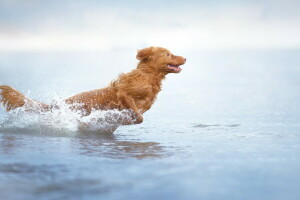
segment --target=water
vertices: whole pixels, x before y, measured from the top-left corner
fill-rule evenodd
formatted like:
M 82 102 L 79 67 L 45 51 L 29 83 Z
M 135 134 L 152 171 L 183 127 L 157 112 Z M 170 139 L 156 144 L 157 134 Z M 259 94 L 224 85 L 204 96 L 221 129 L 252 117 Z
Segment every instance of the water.
M 164 87 L 152 109 L 144 115 L 144 122 L 140 125 L 119 127 L 113 134 L 99 132 L 79 132 L 73 119 L 68 113 L 60 117 L 55 116 L 56 122 L 44 120 L 37 116 L 20 116 L 0 110 L 0 199 L 154 199 L 299 199 L 300 170 L 300 109 L 299 105 L 300 99 L 300 50 L 253 51 L 178 52 L 178 54 L 186 56 L 188 60 L 181 73 L 176 75 L 170 75 L 164 83 Z M 48 103 L 59 96 L 65 97 L 86 90 L 103 87 L 119 73 L 129 71 L 136 64 L 132 51 L 116 50 L 112 52 L 88 53 L 4 53 L 0 55 L 0 81 L 15 87 L 31 97 Z M 118 55 L 119 59 L 114 59 L 111 55 Z

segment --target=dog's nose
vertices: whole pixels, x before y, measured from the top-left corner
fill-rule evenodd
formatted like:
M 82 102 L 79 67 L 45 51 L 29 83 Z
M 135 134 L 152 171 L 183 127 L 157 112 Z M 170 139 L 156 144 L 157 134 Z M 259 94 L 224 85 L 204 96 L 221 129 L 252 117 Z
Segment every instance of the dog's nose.
M 184 58 L 184 62 L 186 62 L 186 58 Z

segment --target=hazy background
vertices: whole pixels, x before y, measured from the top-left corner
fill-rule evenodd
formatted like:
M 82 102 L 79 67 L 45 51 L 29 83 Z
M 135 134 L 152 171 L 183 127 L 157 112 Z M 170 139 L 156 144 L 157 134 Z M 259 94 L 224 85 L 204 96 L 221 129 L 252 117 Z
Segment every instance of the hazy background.
M 52 90 L 59 94 L 69 95 L 81 89 L 92 89 L 104 86 L 119 73 L 128 71 L 134 68 L 137 63 L 135 59 L 136 50 L 149 46 L 158 46 L 167 47 L 176 54 L 187 57 L 187 63 L 179 76 L 170 76 L 170 85 L 174 85 L 176 92 L 186 86 L 178 87 L 173 84 L 189 84 L 193 78 L 198 80 L 194 85 L 214 81 L 225 78 L 222 73 L 226 73 L 226 61 L 230 67 L 236 65 L 236 79 L 246 78 L 252 73 L 239 63 L 246 59 L 256 60 L 255 65 L 262 65 L 256 68 L 261 72 L 252 72 L 254 76 L 264 73 L 268 77 L 280 74 L 273 67 L 266 68 L 262 60 L 248 56 L 255 55 L 262 55 L 262 52 L 275 52 L 277 59 L 291 60 L 286 58 L 278 58 L 279 51 L 293 51 L 293 55 L 298 53 L 300 42 L 300 14 L 299 10 L 300 2 L 296 0 L 244 1 L 233 0 L 227 1 L 214 0 L 210 1 L 140 1 L 136 0 L 122 1 L 82 1 L 78 0 L 50 1 L 28 0 L 0 0 L 0 81 L 4 84 L 11 84 L 26 91 L 30 89 L 41 90 L 45 89 Z M 219 65 L 216 71 L 210 71 L 210 64 L 214 66 Z M 271 61 L 276 58 L 269 56 Z M 208 80 L 200 83 L 199 80 Z
M 282 48 L 297 48 L 300 44 L 299 36 L 300 32 L 300 15 L 299 10 L 300 2 L 296 0 L 264 0 L 260 1 L 252 0 L 240 1 L 236 0 L 224 1 L 217 0 L 207 1 L 161 1 L 157 0 L 147 1 L 130 0 L 126 1 L 98 1 L 94 0 L 86 1 L 75 0 L 53 1 L 25 0 L 0 0 L 0 51 L 64 51 L 87 50 L 136 49 L 151 45 L 164 46 L 174 50 L 219 49 L 257 48 L 261 49 Z

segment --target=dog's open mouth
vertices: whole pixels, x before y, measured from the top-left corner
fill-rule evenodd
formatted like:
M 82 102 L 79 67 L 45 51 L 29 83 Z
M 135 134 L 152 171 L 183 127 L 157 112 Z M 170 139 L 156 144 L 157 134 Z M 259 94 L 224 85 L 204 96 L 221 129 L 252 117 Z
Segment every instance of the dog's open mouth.
M 178 66 L 180 65 L 173 65 L 169 64 L 168 66 L 167 64 L 168 69 L 173 70 L 171 71 L 176 72 L 179 73 L 182 69 Z

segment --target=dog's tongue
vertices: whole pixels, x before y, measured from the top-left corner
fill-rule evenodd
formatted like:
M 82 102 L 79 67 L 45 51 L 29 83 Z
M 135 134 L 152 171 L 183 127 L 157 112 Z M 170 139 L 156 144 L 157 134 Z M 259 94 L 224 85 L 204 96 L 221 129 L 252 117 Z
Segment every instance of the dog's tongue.
M 179 66 L 173 65 L 168 65 L 168 68 L 173 70 L 177 72 L 180 72 L 182 70 Z

